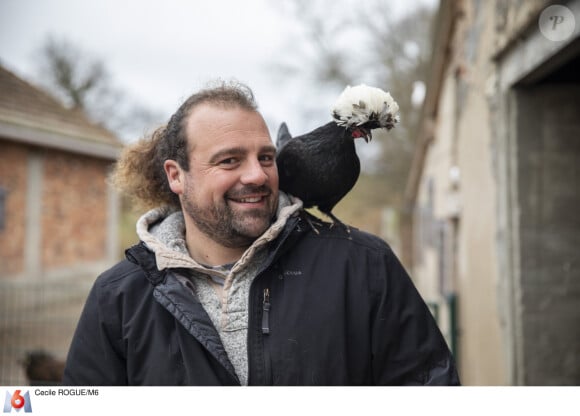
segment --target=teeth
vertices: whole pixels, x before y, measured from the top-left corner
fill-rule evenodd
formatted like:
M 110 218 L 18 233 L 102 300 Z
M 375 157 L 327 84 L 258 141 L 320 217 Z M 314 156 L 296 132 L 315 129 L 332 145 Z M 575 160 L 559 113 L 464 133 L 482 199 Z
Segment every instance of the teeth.
M 240 200 L 240 202 L 245 203 L 254 203 L 258 202 L 263 198 L 259 197 L 253 197 L 251 198 L 245 198 Z

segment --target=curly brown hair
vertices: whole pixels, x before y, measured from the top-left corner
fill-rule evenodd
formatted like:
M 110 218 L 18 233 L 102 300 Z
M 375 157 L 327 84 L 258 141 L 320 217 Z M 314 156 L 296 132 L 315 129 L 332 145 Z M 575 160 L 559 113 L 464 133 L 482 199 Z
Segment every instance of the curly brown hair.
M 214 84 L 210 85 L 189 97 L 170 118 L 167 124 L 159 128 L 149 137 L 144 138 L 124 148 L 115 166 L 112 176 L 112 182 L 124 195 L 128 196 L 139 209 L 149 209 L 160 206 L 168 206 L 176 210 L 181 208 L 179 197 L 170 189 L 163 166 L 166 160 L 175 160 L 185 171 L 189 171 L 188 144 L 186 134 L 186 121 L 195 106 L 205 103 L 219 105 L 225 108 L 237 107 L 252 111 L 257 111 L 257 105 L 252 90 L 246 85 L 236 81 L 219 81 Z

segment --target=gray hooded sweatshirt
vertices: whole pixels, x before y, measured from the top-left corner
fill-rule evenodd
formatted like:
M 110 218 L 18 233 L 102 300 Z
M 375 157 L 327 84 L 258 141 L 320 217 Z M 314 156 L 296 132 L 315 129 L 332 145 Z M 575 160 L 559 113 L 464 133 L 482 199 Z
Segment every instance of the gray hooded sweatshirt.
M 186 243 L 184 218 L 182 211 L 172 211 L 167 208 L 156 208 L 143 215 L 137 222 L 137 233 L 140 239 L 155 253 L 157 268 L 161 270 L 172 268 L 187 269 L 190 274 L 178 276 L 185 289 L 191 291 L 192 295 L 198 298 L 210 317 L 220 336 L 225 349 L 242 385 L 247 385 L 248 379 L 247 337 L 248 321 L 248 303 L 250 286 L 265 258 L 267 244 L 278 236 L 289 218 L 302 208 L 302 201 L 280 192 L 277 214 L 274 222 L 244 253 L 239 260 L 232 265 L 226 265 L 219 267 L 209 267 L 196 262 L 189 254 Z

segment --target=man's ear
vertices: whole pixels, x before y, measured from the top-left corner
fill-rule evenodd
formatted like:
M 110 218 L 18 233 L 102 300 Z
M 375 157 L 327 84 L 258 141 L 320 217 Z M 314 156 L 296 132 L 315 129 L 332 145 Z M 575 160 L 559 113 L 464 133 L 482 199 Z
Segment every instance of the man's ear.
M 181 195 L 185 186 L 184 181 L 184 173 L 182 169 L 178 163 L 174 160 L 166 160 L 164 163 L 164 168 L 167 178 L 170 189 L 176 194 Z

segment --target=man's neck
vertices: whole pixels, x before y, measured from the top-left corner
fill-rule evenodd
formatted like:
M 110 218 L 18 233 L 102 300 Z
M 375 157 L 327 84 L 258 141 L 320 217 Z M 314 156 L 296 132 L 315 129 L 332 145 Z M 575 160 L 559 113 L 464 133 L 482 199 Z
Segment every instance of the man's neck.
M 190 255 L 195 261 L 201 264 L 211 266 L 217 266 L 235 262 L 240 259 L 248 247 L 240 247 L 232 248 L 224 246 L 217 242 L 207 235 L 200 231 L 192 224 L 188 224 L 186 220 L 186 238 L 187 248 Z

